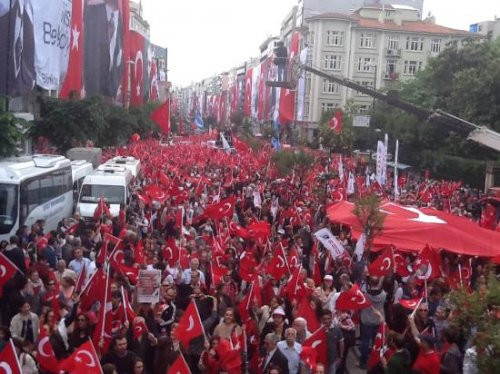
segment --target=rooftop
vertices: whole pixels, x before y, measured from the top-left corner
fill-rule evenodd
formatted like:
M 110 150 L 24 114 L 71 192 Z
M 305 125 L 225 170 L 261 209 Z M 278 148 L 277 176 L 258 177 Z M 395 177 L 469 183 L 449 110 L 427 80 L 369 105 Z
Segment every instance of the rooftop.
M 475 35 L 473 33 L 463 30 L 454 29 L 424 21 L 401 21 L 401 25 L 398 24 L 390 20 L 386 20 L 382 23 L 378 19 L 362 17 L 355 13 L 348 14 L 336 13 L 325 13 L 309 18 L 310 21 L 334 19 L 338 19 L 357 23 L 358 27 L 371 29 L 384 30 L 408 32 L 453 35 Z

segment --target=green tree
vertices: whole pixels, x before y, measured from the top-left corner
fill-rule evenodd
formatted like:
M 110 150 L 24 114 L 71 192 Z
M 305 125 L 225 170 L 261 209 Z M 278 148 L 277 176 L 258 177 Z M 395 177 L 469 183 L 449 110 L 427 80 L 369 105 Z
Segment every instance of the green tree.
M 436 58 L 429 61 L 427 68 L 419 73 L 415 79 L 402 85 L 400 90 L 392 93 L 408 101 L 429 109 L 441 109 L 478 125 L 487 126 L 500 133 L 500 40 L 487 42 L 470 40 L 461 45 L 453 43 Z M 477 187 L 482 186 L 485 160 L 499 160 L 499 153 L 466 139 L 467 132 L 457 132 L 448 127 L 432 125 L 413 116 L 383 103 L 377 102 L 372 122 L 372 126 L 390 134 L 391 138 L 397 138 L 400 142 L 400 161 L 421 168 L 429 168 L 436 177 L 457 177 Z
M 24 132 L 28 125 L 26 122 L 17 118 L 11 113 L 6 110 L 6 100 L 0 100 L 0 157 L 5 157 L 15 155 L 17 152 L 17 148 L 24 138 Z
M 367 243 L 371 243 L 374 237 L 381 233 L 386 215 L 380 212 L 380 199 L 375 195 L 369 195 L 365 197 L 355 200 L 355 206 L 353 212 L 358 219 L 363 228 L 363 231 L 366 235 L 367 239 Z
M 286 176 L 291 174 L 294 170 L 302 180 L 307 171 L 310 169 L 314 162 L 314 156 L 302 149 L 297 149 L 293 150 L 281 150 L 274 153 L 271 158 L 271 162 L 275 165 L 280 176 Z
M 329 127 L 328 123 L 335 113 L 336 110 L 327 111 L 322 114 L 319 125 L 319 135 L 322 139 L 322 144 L 324 148 L 328 148 L 335 153 L 349 154 L 352 152 L 354 143 L 354 133 L 352 125 L 352 116 L 349 108 L 343 112 L 342 119 L 342 131 L 338 134 Z

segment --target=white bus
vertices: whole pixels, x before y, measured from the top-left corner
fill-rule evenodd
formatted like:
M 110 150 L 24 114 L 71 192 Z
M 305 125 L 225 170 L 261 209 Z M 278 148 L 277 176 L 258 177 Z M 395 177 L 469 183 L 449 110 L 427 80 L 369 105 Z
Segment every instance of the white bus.
M 71 216 L 73 207 L 73 186 L 71 162 L 63 156 L 55 155 L 33 155 L 0 160 L 0 240 L 8 240 L 10 236 L 15 234 L 19 227 L 23 225 L 31 226 L 38 220 L 45 220 L 46 232 L 56 229 L 59 221 L 66 217 Z

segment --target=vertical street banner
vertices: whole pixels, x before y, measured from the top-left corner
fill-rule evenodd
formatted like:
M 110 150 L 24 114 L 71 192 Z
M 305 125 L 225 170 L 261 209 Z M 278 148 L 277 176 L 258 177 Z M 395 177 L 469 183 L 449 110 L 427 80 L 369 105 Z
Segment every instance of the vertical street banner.
M 71 35 L 69 48 L 68 65 L 67 71 L 59 94 L 60 98 L 68 98 L 75 94 L 78 97 L 82 97 L 83 80 L 82 82 L 83 74 L 83 10 L 84 0 L 73 0 L 72 4 L 71 27 Z
M 141 34 L 132 30 L 129 34 L 130 60 L 130 81 L 131 85 L 130 89 L 131 93 L 130 98 L 130 105 L 135 106 L 141 105 L 148 99 L 150 86 L 149 77 L 149 58 L 150 54 L 149 45 L 149 41 Z
M 33 23 L 34 21 L 32 3 L 19 0 L 0 0 L 0 94 L 12 96 L 18 96 L 29 92 L 33 89 L 35 82 L 35 51 L 34 30 Z
M 59 90 L 67 70 L 69 57 L 69 50 L 71 38 L 72 4 L 72 0 L 54 0 L 50 1 L 40 0 L 32 0 L 34 36 L 35 44 L 35 61 L 36 83 L 39 87 L 48 90 Z
M 279 120 L 280 124 L 284 125 L 290 123 L 294 121 L 295 113 L 295 91 L 291 89 L 285 88 L 281 90 L 279 109 Z M 289 58 L 288 67 L 289 71 L 292 68 L 291 63 L 294 57 L 299 53 L 299 49 L 300 35 L 298 32 L 294 32 L 291 43 L 289 51 Z
M 150 79 L 150 85 L 149 100 L 152 101 L 158 101 L 159 99 L 159 95 L 158 74 L 158 69 L 156 61 L 153 59 L 151 63 L 150 71 L 149 75 Z M 196 95 L 195 98 L 195 107 L 196 109 L 197 102 Z
M 124 58 L 123 39 L 124 35 L 123 18 L 123 2 L 119 0 L 85 0 L 83 18 L 84 27 L 83 46 L 84 50 L 83 65 L 83 79 L 85 92 L 87 96 L 101 95 L 115 99 L 121 95 L 121 85 L 123 77 L 124 65 Z
M 382 186 L 385 184 L 387 165 L 387 150 L 385 147 L 384 142 L 378 140 L 377 147 L 376 170 L 376 179 L 378 183 Z
M 298 121 L 303 121 L 304 117 L 304 111 L 305 89 L 305 71 L 302 70 L 302 72 L 297 84 L 297 112 L 296 117 Z M 300 56 L 300 60 L 301 64 L 306 64 L 307 58 L 308 48 L 306 47 L 301 51 Z
M 244 104 L 243 113 L 245 117 L 250 117 L 252 113 L 251 114 L 252 94 L 252 84 L 253 70 L 254 69 L 250 68 L 246 70 L 245 79 L 244 100 Z
M 131 67 L 130 60 L 131 60 L 130 55 L 130 0 L 120 0 L 122 8 L 123 46 L 123 70 L 121 82 L 121 86 L 118 93 L 117 97 L 121 102 L 124 106 L 129 105 L 129 93 L 130 89 L 129 84 L 130 71 Z
M 258 106 L 259 92 L 260 74 L 261 66 L 259 65 L 255 67 L 254 66 L 252 73 L 252 80 L 251 103 L 251 117 L 255 119 L 257 119 L 258 115 Z

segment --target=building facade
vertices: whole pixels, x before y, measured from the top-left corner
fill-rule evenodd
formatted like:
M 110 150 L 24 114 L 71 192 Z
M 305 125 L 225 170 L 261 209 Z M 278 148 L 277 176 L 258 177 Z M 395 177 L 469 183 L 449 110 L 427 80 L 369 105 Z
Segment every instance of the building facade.
M 470 25 L 470 32 L 477 33 L 485 36 L 493 40 L 500 37 L 500 18 L 496 18 L 495 20 L 491 21 L 485 21 L 477 23 Z
M 380 89 L 414 77 L 420 70 L 424 69 L 429 60 L 436 56 L 454 41 L 460 41 L 473 35 L 466 31 L 456 30 L 435 24 L 432 19 L 421 20 L 418 10 L 403 6 L 367 6 L 349 14 L 327 13 L 308 18 L 307 42 L 309 50 L 308 62 L 311 66 L 332 74 L 347 78 L 365 86 Z M 373 98 L 356 91 L 325 80 L 307 73 L 304 103 L 304 122 L 309 133 L 315 130 L 323 112 L 338 107 L 344 107 L 348 104 L 355 105 L 360 113 L 369 113 Z

